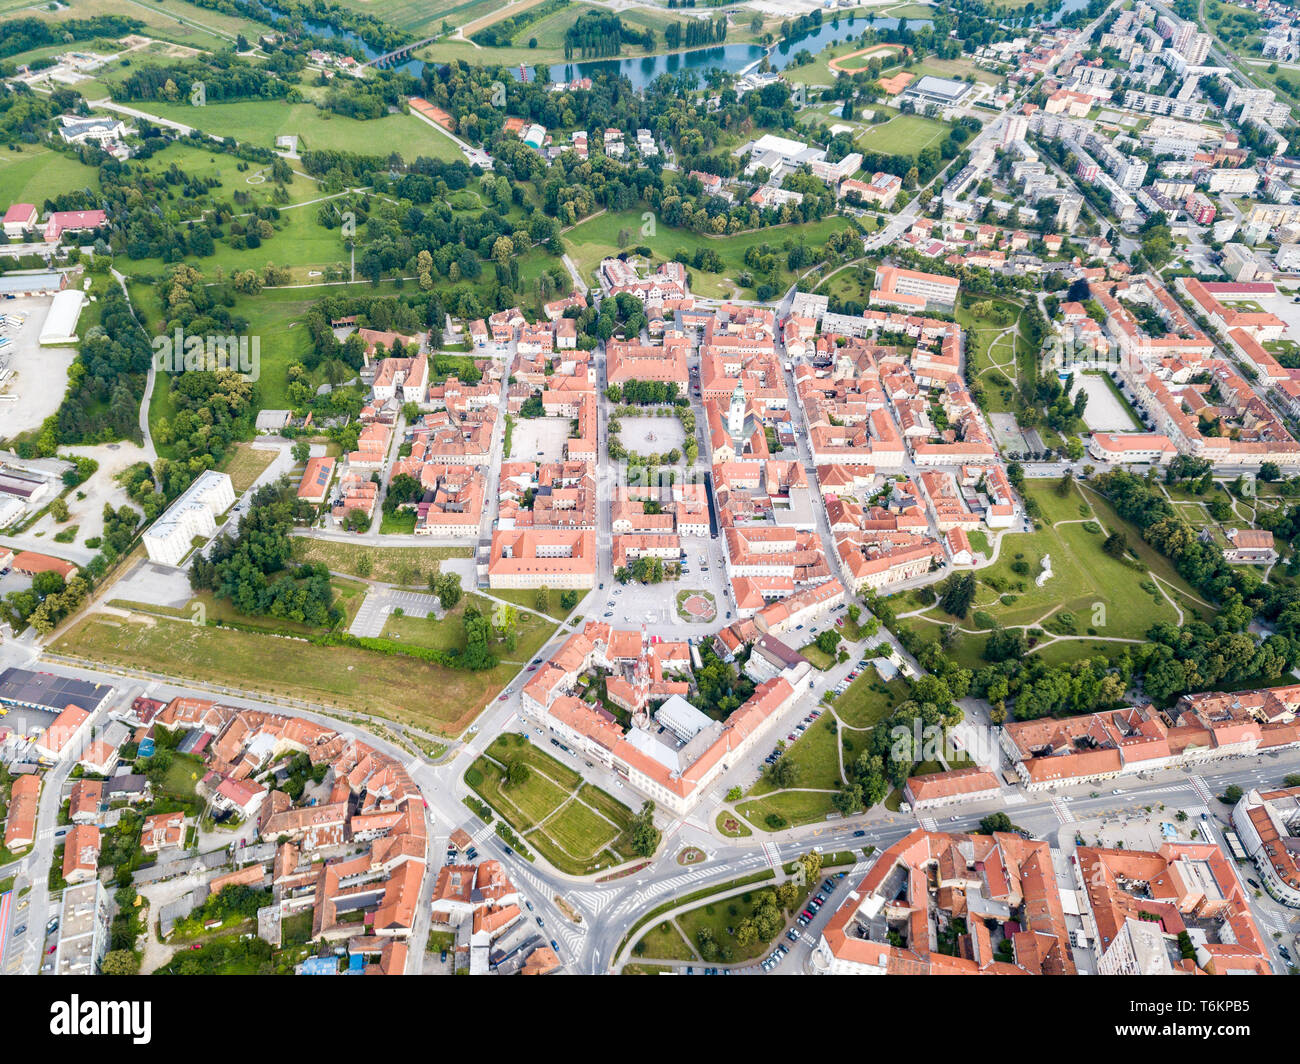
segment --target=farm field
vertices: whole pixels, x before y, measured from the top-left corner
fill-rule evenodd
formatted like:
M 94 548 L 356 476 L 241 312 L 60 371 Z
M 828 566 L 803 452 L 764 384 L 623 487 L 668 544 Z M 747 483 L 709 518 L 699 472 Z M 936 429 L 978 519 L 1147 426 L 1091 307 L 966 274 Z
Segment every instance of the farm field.
M 267 24 L 240 16 L 221 13 L 178 0 L 150 0 L 148 4 L 125 0 L 76 0 L 55 13 L 30 3 L 0 5 L 0 17 L 25 9 L 24 13 L 57 23 L 70 18 L 89 18 L 98 15 L 116 15 L 136 19 L 145 23 L 143 34 L 195 48 L 215 49 L 229 46 L 241 32 L 251 41 L 269 29 Z

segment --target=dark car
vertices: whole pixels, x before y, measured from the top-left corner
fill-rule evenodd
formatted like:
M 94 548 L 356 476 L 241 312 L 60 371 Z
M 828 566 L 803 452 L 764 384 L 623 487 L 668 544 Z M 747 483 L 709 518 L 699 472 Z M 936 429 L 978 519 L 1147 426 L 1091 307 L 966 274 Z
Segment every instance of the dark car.
M 559 948 L 558 944 L 555 940 L 551 940 L 550 943 L 552 950 L 558 954 Z
M 863 830 L 857 830 L 853 832 L 853 838 L 860 838 L 865 837 L 867 833 Z
M 14 937 L 19 937 L 25 933 L 28 927 L 24 924 L 16 927 L 14 933 Z
M 536 922 L 539 927 L 545 927 L 544 921 L 542 917 L 538 916 L 536 918 Z
M 1251 886 L 1257 889 L 1261 889 L 1259 884 L 1255 880 L 1251 878 L 1247 878 L 1247 883 Z

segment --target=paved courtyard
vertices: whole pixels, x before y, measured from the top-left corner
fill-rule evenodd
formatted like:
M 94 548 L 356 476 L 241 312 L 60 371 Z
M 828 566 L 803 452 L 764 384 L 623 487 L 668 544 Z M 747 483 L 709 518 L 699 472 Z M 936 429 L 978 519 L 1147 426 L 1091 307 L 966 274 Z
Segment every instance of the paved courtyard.
M 511 444 L 511 459 L 545 462 L 559 461 L 563 458 L 565 443 L 569 436 L 572 424 L 570 418 L 548 417 L 534 419 L 518 418 L 513 426 Z
M 142 560 L 113 587 L 112 598 L 138 603 L 175 608 L 184 607 L 193 596 L 187 571 Z
M 1134 418 L 1109 383 L 1107 378 L 1097 373 L 1075 373 L 1072 400 L 1081 391 L 1088 395 L 1087 405 L 1082 418 L 1091 431 L 1113 432 L 1140 431 L 1141 426 Z
M 642 455 L 663 454 L 674 449 L 681 450 L 685 440 L 685 434 L 679 421 L 674 417 L 658 417 L 632 416 L 619 419 L 621 427 L 619 437 L 624 448 L 630 452 Z

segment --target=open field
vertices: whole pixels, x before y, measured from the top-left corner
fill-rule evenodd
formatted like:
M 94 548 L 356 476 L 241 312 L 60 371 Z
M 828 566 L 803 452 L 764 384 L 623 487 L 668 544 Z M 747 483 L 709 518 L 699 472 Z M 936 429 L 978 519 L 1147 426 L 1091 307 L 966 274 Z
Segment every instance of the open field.
M 152 101 L 131 105 L 165 118 L 198 128 L 207 133 L 267 148 L 274 148 L 276 136 L 299 135 L 298 150 L 340 150 L 356 152 L 380 145 L 388 146 L 409 161 L 422 156 L 450 162 L 464 158 L 453 141 L 412 114 L 390 114 L 376 119 L 360 120 L 326 111 L 309 102 L 291 103 L 275 100 L 209 104 L 203 107 Z
M 779 249 L 784 240 L 802 241 L 812 248 L 821 245 L 831 234 L 852 224 L 838 215 L 807 226 L 774 227 L 730 236 L 713 237 L 660 225 L 653 236 L 641 236 L 642 218 L 637 210 L 597 215 L 575 226 L 563 236 L 567 252 L 574 260 L 584 278 L 590 280 L 602 259 L 619 253 L 618 233 L 626 228 L 632 235 L 631 244 L 651 247 L 656 262 L 672 259 L 681 249 L 691 253 L 702 248 L 714 249 L 722 258 L 724 269 L 719 275 L 689 268 L 692 292 L 699 296 L 719 298 L 754 297 L 755 287 L 742 288 L 735 279 L 746 269 L 743 259 L 747 248 L 764 244 Z M 795 276 L 782 268 L 777 283 L 778 289 L 785 289 Z
M 371 565 L 369 579 L 386 583 L 403 583 L 412 586 L 426 584 L 428 575 L 439 570 L 441 561 L 452 558 L 466 558 L 471 556 L 470 548 L 450 547 L 401 547 L 379 546 L 296 535 L 293 539 L 293 555 L 296 560 L 323 563 L 331 570 L 361 576 L 358 564 L 360 558 L 367 557 Z
M 237 495 L 247 490 L 275 459 L 277 455 L 276 450 L 256 450 L 246 443 L 236 445 L 227 456 L 223 469 L 231 478 L 233 489 Z
M 23 145 L 16 151 L 7 146 L 0 150 L 0 202 L 7 204 L 26 202 L 40 206 L 48 198 L 54 198 L 63 193 L 89 188 L 96 191 L 100 188 L 98 171 L 74 158 L 44 147 Z
M 129 620 L 93 614 L 77 624 L 53 646 L 55 651 L 129 669 L 139 669 L 169 676 L 300 699 L 343 709 L 374 713 L 448 735 L 461 732 L 517 670 L 511 665 L 483 672 L 455 670 L 404 655 L 390 655 L 345 646 L 323 647 L 307 642 L 220 628 L 195 626 L 187 622 L 135 615 Z

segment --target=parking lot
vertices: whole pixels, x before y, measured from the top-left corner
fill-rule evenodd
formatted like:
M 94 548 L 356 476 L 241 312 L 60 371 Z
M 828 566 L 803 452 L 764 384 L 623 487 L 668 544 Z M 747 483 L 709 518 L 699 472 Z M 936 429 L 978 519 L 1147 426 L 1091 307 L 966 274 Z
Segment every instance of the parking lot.
M 76 355 L 75 348 L 39 347 L 39 335 L 54 297 L 42 296 L 0 300 L 0 314 L 24 319 L 21 325 L 0 325 L 0 338 L 10 341 L 0 349 L 0 376 L 6 368 L 11 373 L 0 387 L 0 395 L 17 397 L 0 399 L 0 435 L 12 437 L 40 426 L 45 419 L 56 411 L 66 391 L 68 371 Z
M 541 462 L 553 462 L 563 459 L 565 445 L 571 429 L 571 422 L 569 418 L 547 417 L 532 419 L 520 418 L 515 421 L 511 442 L 511 459 Z
M 669 632 L 676 630 L 685 635 L 711 632 L 735 619 L 720 541 L 705 537 L 683 537 L 681 544 L 687 555 L 684 564 L 687 571 L 678 579 L 644 586 L 631 581 L 627 585 L 608 584 L 604 592 L 597 592 L 590 608 L 599 610 L 606 622 L 617 624 L 663 626 Z M 691 623 L 683 621 L 677 612 L 677 593 L 684 590 L 709 592 L 717 608 L 717 616 L 708 622 Z M 666 634 L 662 629 L 655 634 Z
M 187 571 L 146 561 L 140 561 L 113 587 L 112 598 L 144 604 L 178 608 L 184 607 L 193 596 Z

